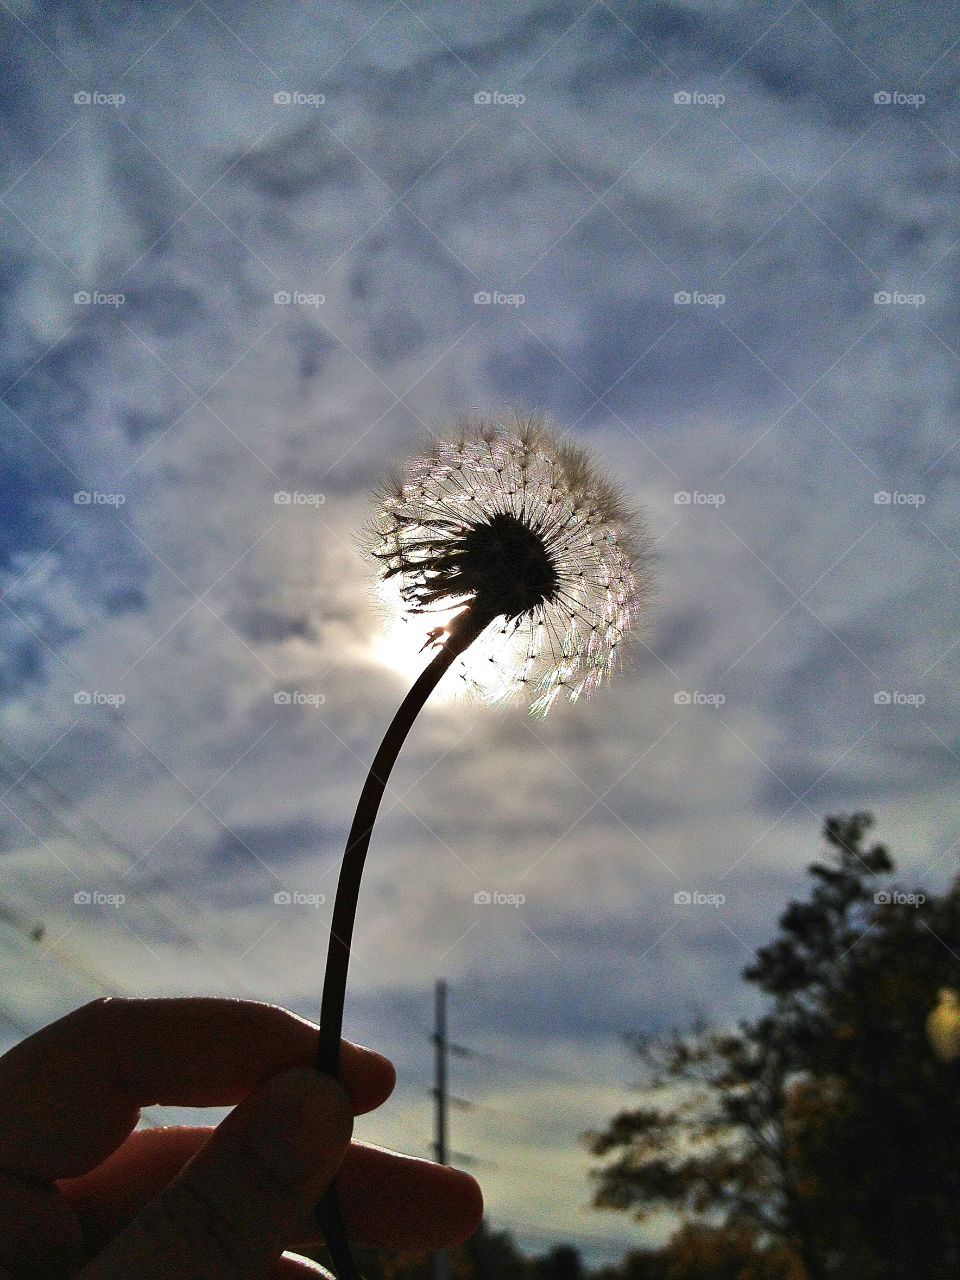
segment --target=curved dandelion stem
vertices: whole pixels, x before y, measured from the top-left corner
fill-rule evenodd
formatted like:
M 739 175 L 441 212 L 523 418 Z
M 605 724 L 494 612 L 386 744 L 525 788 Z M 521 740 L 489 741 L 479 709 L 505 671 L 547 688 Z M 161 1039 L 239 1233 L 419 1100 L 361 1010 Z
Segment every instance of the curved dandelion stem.
M 335 899 L 323 987 L 317 1062 L 317 1069 L 339 1079 L 341 1037 L 348 968 L 360 886 L 366 855 L 378 809 L 394 764 L 419 711 L 453 662 L 493 619 L 468 608 L 451 622 L 448 638 L 408 692 L 384 736 L 365 781 L 344 852 Z M 346 1236 L 334 1182 L 317 1207 L 326 1245 L 340 1280 L 362 1280 Z

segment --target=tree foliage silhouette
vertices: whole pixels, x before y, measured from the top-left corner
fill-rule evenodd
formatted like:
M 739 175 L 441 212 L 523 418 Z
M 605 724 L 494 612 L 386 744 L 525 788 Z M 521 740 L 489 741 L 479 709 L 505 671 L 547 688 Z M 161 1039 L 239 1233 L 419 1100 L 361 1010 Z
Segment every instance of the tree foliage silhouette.
M 884 845 L 866 843 L 870 814 L 828 817 L 822 828 L 828 857 L 807 868 L 813 885 L 807 900 L 788 903 L 773 941 L 759 949 L 742 976 L 770 997 L 769 1012 L 731 1032 L 696 1025 L 657 1044 L 639 1035 L 631 1039 L 648 1070 L 645 1105 L 616 1114 L 603 1132 L 587 1135 L 592 1153 L 602 1162 L 594 1170 L 596 1206 L 628 1211 L 641 1220 L 657 1210 L 671 1209 L 693 1224 L 745 1233 L 744 1239 L 778 1247 L 784 1276 L 798 1263 L 809 1280 L 842 1275 L 849 1280 L 942 1280 L 960 1274 L 960 1068 L 939 1061 L 927 1041 L 925 1023 L 942 987 L 960 983 L 960 881 L 941 896 L 903 893 L 891 884 L 894 862 Z

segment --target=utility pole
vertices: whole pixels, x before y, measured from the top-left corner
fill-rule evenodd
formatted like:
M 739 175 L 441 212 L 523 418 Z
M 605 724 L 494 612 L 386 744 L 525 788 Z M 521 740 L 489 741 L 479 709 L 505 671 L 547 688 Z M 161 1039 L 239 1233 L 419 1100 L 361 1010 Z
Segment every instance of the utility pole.
M 435 1049 L 434 1100 L 435 1140 L 433 1145 L 435 1161 L 444 1166 L 448 1161 L 447 1122 L 447 1067 L 446 982 L 440 978 L 435 985 L 434 1029 L 433 1040 Z M 432 1255 L 432 1280 L 449 1280 L 449 1256 L 447 1250 L 435 1250 Z

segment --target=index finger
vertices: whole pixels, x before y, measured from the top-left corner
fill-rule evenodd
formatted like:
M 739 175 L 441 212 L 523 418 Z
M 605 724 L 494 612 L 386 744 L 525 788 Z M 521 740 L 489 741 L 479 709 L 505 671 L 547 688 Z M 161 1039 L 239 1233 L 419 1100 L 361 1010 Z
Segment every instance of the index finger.
M 318 1034 L 316 1025 L 280 1007 L 252 1001 L 210 998 L 132 999 L 107 997 L 87 1004 L 20 1043 L 0 1059 L 0 1169 L 35 1180 L 78 1176 L 102 1162 L 135 1128 L 142 1106 L 157 1104 L 193 1106 L 234 1105 L 266 1079 L 289 1067 L 315 1064 Z M 342 1041 L 341 1080 L 358 1114 L 380 1104 L 391 1092 L 395 1078 L 391 1063 L 377 1053 Z

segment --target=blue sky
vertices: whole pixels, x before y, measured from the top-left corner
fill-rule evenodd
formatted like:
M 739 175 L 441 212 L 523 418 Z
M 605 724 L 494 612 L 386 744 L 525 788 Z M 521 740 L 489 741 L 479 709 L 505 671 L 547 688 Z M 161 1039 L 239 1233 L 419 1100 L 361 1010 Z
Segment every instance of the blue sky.
M 661 594 L 617 684 L 541 720 L 439 697 L 427 708 L 396 769 L 363 887 L 345 1030 L 397 1057 L 399 1095 L 362 1133 L 425 1154 L 430 1135 L 428 1026 L 433 980 L 449 980 L 452 1035 L 488 1057 L 454 1061 L 455 1091 L 487 1106 L 453 1116 L 453 1148 L 477 1156 L 491 1221 L 532 1247 L 562 1239 L 609 1258 L 643 1238 L 627 1220 L 591 1211 L 580 1134 L 632 1098 L 624 1032 L 672 1027 L 698 1006 L 722 1023 L 757 1009 L 738 974 L 803 882 L 825 813 L 869 807 L 909 881 L 943 887 L 956 868 L 958 602 L 958 106 L 960 21 L 946 9 L 858 3 L 441 3 L 4 5 L 3 170 L 0 182 L 0 701 L 3 964 L 6 1043 L 102 990 L 256 996 L 316 1017 L 329 901 L 363 771 L 417 663 L 387 632 L 354 537 L 382 469 L 463 410 L 542 408 L 597 454 L 646 512 L 655 538 Z M 478 889 L 526 896 L 521 908 L 475 905 Z M 275 904 L 276 891 L 327 896 L 321 907 Z M 676 891 L 725 896 L 722 905 L 674 904 Z M 125 896 L 122 905 L 73 902 L 77 891 Z M 16 920 L 46 923 L 43 943 L 30 942 Z

